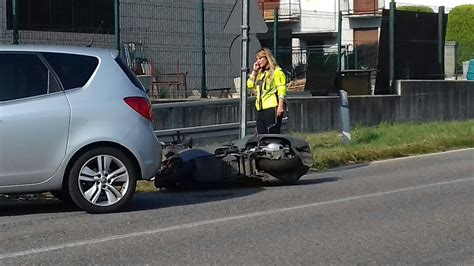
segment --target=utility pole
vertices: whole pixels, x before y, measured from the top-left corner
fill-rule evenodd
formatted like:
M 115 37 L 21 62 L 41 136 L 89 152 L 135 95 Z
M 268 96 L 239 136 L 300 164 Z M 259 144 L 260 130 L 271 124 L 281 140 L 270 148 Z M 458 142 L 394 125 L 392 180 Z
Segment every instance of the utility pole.
M 341 62 L 342 56 L 341 52 L 342 42 L 342 13 L 340 4 L 340 0 L 338 0 L 337 5 L 338 3 L 338 24 L 337 43 L 337 69 L 336 84 L 336 88 L 337 90 L 341 89 L 341 73 L 342 69 Z
M 246 84 L 248 69 L 248 58 L 249 50 L 248 52 L 249 42 L 249 0 L 242 0 L 242 10 L 241 33 L 241 75 L 240 80 L 241 84 L 240 101 L 240 112 L 241 110 L 240 119 L 240 126 L 239 137 L 242 138 L 246 135 L 246 128 L 247 88 L 247 82 Z

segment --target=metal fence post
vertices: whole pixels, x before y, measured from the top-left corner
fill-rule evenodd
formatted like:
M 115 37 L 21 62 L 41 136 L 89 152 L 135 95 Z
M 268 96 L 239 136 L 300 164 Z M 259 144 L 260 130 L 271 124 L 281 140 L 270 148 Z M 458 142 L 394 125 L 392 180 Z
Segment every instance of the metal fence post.
M 396 4 L 394 0 L 390 2 L 389 24 L 389 77 L 390 81 L 389 86 L 389 90 L 392 95 L 395 91 L 394 87 L 395 67 L 395 16 Z
M 201 98 L 206 98 L 207 96 L 206 72 L 206 61 L 205 40 L 205 16 L 204 11 L 205 13 L 204 4 L 204 0 L 201 0 L 200 5 L 201 25 L 201 71 L 202 69 L 201 78 Z
M 341 84 L 341 76 L 342 66 L 341 62 L 342 56 L 341 52 L 342 44 L 342 12 L 340 6 L 340 1 L 338 1 L 338 23 L 337 52 L 337 74 L 335 82 L 336 82 L 336 89 L 341 89 L 342 85 Z
M 340 5 L 338 5 L 338 24 L 337 43 L 337 64 L 337 68 L 338 76 L 339 76 L 342 69 L 341 65 L 341 61 L 342 55 L 341 56 L 342 38 L 342 12 L 340 9 Z
M 273 36 L 274 40 L 273 45 L 274 56 L 275 60 L 277 60 L 278 54 L 278 37 L 279 11 L 277 6 L 274 11 L 274 32 Z
M 19 39 L 18 27 L 18 23 L 17 4 L 17 0 L 12 0 L 12 10 L 13 28 L 13 44 L 19 44 Z
M 120 0 L 114 0 L 114 6 L 115 24 L 115 36 L 116 48 L 119 52 L 121 50 L 120 37 Z
M 444 18 L 445 9 L 444 6 L 439 6 L 438 11 L 438 62 L 440 66 L 440 74 L 444 80 L 445 76 L 445 71 L 444 62 L 445 64 L 444 56 L 444 52 L 445 44 L 443 32 Z

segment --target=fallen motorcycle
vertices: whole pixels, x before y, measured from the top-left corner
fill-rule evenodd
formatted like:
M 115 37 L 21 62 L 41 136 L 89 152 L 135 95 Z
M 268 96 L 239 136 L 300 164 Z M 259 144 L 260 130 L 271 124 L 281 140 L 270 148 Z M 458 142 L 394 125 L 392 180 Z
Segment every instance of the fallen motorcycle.
M 192 139 L 181 141 L 174 141 L 170 144 L 165 144 L 164 151 L 165 156 L 161 168 L 154 181 L 156 187 L 169 189 L 227 182 L 233 182 L 246 178 L 257 178 L 264 181 L 276 179 L 283 184 L 294 184 L 309 170 L 313 163 L 313 159 L 308 143 L 304 140 L 285 135 L 275 134 L 266 134 L 262 135 L 252 135 L 228 144 L 207 146 L 192 149 Z

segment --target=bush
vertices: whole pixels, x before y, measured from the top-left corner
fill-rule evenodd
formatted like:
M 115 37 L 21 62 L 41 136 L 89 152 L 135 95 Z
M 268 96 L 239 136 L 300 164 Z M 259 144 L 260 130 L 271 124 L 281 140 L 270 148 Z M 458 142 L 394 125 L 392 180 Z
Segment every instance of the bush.
M 429 13 L 434 13 L 433 9 L 427 6 L 417 5 L 413 6 L 403 6 L 397 7 L 397 10 L 408 11 L 422 12 Z
M 448 16 L 448 20 L 446 38 L 447 41 L 457 41 L 457 55 L 456 64 L 459 68 L 464 60 L 465 61 L 474 58 L 474 30 L 473 32 L 474 24 L 474 5 L 463 5 L 457 6 L 451 10 Z

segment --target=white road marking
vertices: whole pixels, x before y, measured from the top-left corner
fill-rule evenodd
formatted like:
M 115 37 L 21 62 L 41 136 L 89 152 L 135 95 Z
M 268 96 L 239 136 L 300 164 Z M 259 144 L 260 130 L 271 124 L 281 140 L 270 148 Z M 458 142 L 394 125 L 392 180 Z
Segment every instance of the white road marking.
M 402 160 L 418 158 L 427 157 L 452 153 L 468 151 L 474 151 L 474 148 L 464 148 L 462 149 L 452 150 L 439 152 L 433 153 L 424 154 L 416 155 L 412 155 L 404 157 L 400 157 L 382 160 L 374 161 L 370 162 L 370 164 L 374 164 Z
M 75 242 L 40 248 L 31 249 L 12 253 L 0 254 L 0 260 L 5 259 L 37 254 L 81 246 L 83 246 L 116 240 L 155 234 L 172 231 L 192 228 L 206 225 L 257 217 L 292 211 L 301 209 L 310 208 L 346 202 L 350 201 L 382 196 L 398 193 L 416 190 L 433 187 L 453 184 L 457 183 L 474 181 L 474 177 L 470 177 L 461 179 L 422 185 L 399 189 L 382 192 L 373 193 L 364 195 L 349 197 L 328 201 L 314 203 L 296 206 L 277 209 L 262 211 L 239 215 L 184 224 L 132 233 L 112 236 Z

